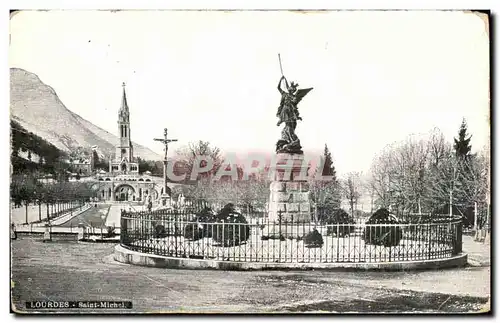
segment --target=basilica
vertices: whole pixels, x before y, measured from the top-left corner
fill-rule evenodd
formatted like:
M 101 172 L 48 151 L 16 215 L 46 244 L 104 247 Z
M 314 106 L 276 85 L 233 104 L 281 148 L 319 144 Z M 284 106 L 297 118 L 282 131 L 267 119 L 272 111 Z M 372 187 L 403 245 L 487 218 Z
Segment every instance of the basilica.
M 116 147 L 114 157 L 110 158 L 108 172 L 103 170 L 96 174 L 96 184 L 94 184 L 94 189 L 98 190 L 99 199 L 106 201 L 156 201 L 161 197 L 164 191 L 163 178 L 152 176 L 149 172 L 139 173 L 139 166 L 133 152 L 133 146 L 131 138 L 130 113 L 126 95 L 125 84 L 123 84 L 123 93 L 117 121 L 119 138 Z

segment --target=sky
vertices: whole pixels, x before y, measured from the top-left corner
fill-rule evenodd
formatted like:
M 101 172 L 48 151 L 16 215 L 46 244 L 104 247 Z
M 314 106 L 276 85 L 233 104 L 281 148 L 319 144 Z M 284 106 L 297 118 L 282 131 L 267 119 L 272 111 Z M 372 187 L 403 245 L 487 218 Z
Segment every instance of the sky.
M 304 13 L 283 11 L 224 12 L 220 11 L 25 11 L 15 15 L 10 22 L 9 66 L 27 70 L 38 75 L 43 82 L 53 87 L 67 108 L 106 130 L 117 134 L 117 116 L 121 101 L 122 82 L 126 83 L 127 97 L 130 110 L 132 140 L 162 154 L 162 145 L 152 140 L 162 135 L 165 126 L 178 141 L 169 150 L 199 139 L 209 141 L 226 152 L 273 152 L 282 127 L 277 127 L 276 111 L 280 101 L 277 85 L 281 75 L 278 58 L 280 52 L 284 74 L 288 80 L 299 82 L 299 88 L 314 88 L 298 105 L 303 121 L 297 125 L 297 134 L 305 151 L 321 152 L 325 144 L 331 149 L 337 172 L 367 171 L 375 154 L 392 142 L 402 140 L 410 134 L 428 132 L 437 126 L 450 142 L 457 133 L 463 117 L 467 121 L 474 151 L 488 143 L 489 125 L 489 39 L 485 22 L 479 16 L 469 13 L 446 11 L 338 11 Z

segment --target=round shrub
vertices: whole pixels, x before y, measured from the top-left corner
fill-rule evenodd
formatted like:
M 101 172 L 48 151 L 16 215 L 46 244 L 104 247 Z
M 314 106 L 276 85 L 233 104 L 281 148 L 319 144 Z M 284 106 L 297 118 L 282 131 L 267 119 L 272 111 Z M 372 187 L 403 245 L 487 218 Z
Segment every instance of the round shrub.
M 197 223 L 191 223 L 187 224 L 184 228 L 183 233 L 184 238 L 194 240 L 198 240 L 203 238 L 212 236 L 212 224 L 215 220 L 215 216 L 211 209 L 206 206 L 204 209 L 196 214 L 194 220 L 192 221 Z
M 305 246 L 309 248 L 318 248 L 322 247 L 324 242 L 322 236 L 317 230 L 318 229 L 314 229 L 314 230 L 305 235 L 303 239 L 304 241 Z
M 236 211 L 233 204 L 229 203 L 222 208 L 215 217 L 215 222 L 212 229 L 213 239 L 226 247 L 239 245 L 248 240 L 250 236 L 250 227 L 247 225 L 237 225 L 240 224 L 247 224 L 248 222 L 242 214 Z
M 325 217 L 325 222 L 328 226 L 327 227 L 327 235 L 333 235 L 343 237 L 347 236 L 351 234 L 355 231 L 355 225 L 354 227 L 355 222 L 353 218 L 343 209 L 335 209 L 332 213 Z
M 190 223 L 185 226 L 183 234 L 184 238 L 187 239 L 193 240 L 193 241 L 201 239 L 205 236 L 204 235 L 203 225 L 194 223 Z
M 215 222 L 215 215 L 213 211 L 209 208 L 207 207 L 203 209 L 203 210 L 196 214 L 196 221 L 201 223 L 203 228 L 203 237 L 208 237 L 208 238 L 212 237 L 212 227 L 211 223 Z
M 156 224 L 154 228 L 154 232 L 153 234 L 154 238 L 163 238 L 167 236 L 167 233 L 164 225 L 160 224 Z
M 366 222 L 367 225 L 364 232 L 364 240 L 366 244 L 379 245 L 387 247 L 393 246 L 397 246 L 402 238 L 402 232 L 401 227 L 397 226 L 370 226 L 370 224 L 400 224 L 399 220 L 385 208 L 381 208 L 374 213 Z

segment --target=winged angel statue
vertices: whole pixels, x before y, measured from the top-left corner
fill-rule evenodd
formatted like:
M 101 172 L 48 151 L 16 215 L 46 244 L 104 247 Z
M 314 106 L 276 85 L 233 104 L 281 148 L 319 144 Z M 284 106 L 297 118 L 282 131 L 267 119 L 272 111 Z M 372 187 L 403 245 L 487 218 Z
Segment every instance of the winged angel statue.
M 299 114 L 297 106 L 302 99 L 313 88 L 301 89 L 297 89 L 299 85 L 292 81 L 290 85 L 284 76 L 282 76 L 278 85 L 278 89 L 281 95 L 281 102 L 277 114 L 279 121 L 276 125 L 280 126 L 283 122 L 285 126 L 281 133 L 281 138 L 276 145 L 276 153 L 284 153 L 301 154 L 303 153 L 300 141 L 295 132 L 298 120 L 302 120 Z M 284 91 L 282 87 L 284 81 L 286 88 Z

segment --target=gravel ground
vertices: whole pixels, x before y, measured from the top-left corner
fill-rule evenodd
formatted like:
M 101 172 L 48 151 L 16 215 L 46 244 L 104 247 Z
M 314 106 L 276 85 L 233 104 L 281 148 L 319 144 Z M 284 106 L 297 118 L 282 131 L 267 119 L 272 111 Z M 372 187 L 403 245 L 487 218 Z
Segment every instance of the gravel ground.
M 134 306 L 133 310 L 119 310 L 123 313 L 180 312 L 214 313 L 251 312 L 400 312 L 477 312 L 489 301 L 490 266 L 435 271 L 405 272 L 337 272 L 315 271 L 252 271 L 240 272 L 201 270 L 180 270 L 140 267 L 117 263 L 112 260 L 113 244 L 100 244 L 68 242 L 43 243 L 39 240 L 26 238 L 12 241 L 12 295 L 13 309 L 26 313 L 25 302 L 36 300 L 131 300 Z M 112 309 L 104 313 L 113 313 Z M 90 313 L 88 309 L 81 312 Z

